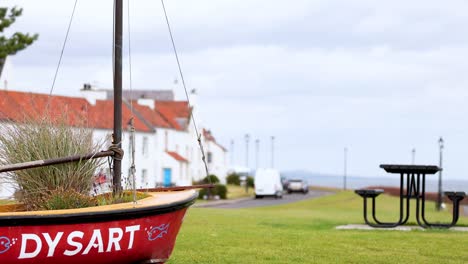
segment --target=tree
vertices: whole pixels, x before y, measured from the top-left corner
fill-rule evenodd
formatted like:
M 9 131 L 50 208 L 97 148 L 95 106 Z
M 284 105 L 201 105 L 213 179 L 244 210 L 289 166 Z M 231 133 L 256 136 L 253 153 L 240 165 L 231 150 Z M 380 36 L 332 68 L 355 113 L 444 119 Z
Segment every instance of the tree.
M 10 26 L 15 22 L 17 17 L 21 16 L 23 10 L 20 8 L 14 7 L 9 10 L 5 7 L 0 7 L 0 77 L 6 60 L 7 56 L 13 55 L 29 46 L 38 38 L 38 34 L 31 35 L 18 32 L 15 33 L 9 38 L 4 35 L 4 30 Z

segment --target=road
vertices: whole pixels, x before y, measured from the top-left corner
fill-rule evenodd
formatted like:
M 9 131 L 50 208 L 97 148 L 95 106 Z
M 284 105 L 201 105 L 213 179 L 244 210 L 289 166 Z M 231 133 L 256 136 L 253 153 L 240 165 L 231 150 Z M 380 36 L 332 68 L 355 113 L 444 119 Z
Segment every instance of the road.
M 298 193 L 288 194 L 284 194 L 282 199 L 276 199 L 272 197 L 265 197 L 261 199 L 247 198 L 249 199 L 242 199 L 235 201 L 228 201 L 230 200 L 225 201 L 211 202 L 204 204 L 199 207 L 224 208 L 229 209 L 244 208 L 255 207 L 276 205 L 289 203 L 307 199 L 315 198 L 320 197 L 326 195 L 332 194 L 332 192 L 324 191 L 312 190 L 307 194 Z

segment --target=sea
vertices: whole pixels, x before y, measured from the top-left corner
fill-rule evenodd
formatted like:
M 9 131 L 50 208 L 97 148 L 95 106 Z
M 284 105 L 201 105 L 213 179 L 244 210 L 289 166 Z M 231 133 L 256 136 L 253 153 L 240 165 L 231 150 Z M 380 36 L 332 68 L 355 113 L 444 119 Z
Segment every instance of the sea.
M 282 173 L 287 179 L 296 178 L 300 178 L 306 180 L 310 186 L 314 186 L 338 188 L 344 188 L 344 176 L 328 175 L 315 175 L 311 173 L 299 173 Z M 399 175 L 392 177 L 368 177 L 346 176 L 346 189 L 358 189 L 370 186 L 385 186 L 400 187 L 400 179 Z M 442 179 L 442 191 L 463 191 L 468 193 L 468 180 L 456 179 Z M 431 179 L 432 175 L 430 176 L 426 176 L 426 191 L 431 192 L 438 192 L 438 175 L 434 175 L 434 178 Z

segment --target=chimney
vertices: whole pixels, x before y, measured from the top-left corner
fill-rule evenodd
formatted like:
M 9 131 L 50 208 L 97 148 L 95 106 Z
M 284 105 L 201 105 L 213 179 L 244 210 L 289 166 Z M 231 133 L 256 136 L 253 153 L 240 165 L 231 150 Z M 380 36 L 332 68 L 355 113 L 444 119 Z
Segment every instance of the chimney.
M 137 103 L 140 105 L 148 106 L 150 109 L 154 110 L 155 106 L 155 101 L 152 99 L 147 99 L 142 96 L 141 98 L 137 100 Z
M 101 89 L 99 90 L 93 89 L 93 88 L 90 83 L 85 83 L 80 91 L 82 97 L 86 99 L 91 105 L 95 105 L 97 100 L 107 100 L 107 94 L 106 90 Z
M 82 90 L 84 91 L 88 91 L 92 89 L 92 88 L 91 84 L 87 83 L 84 83 L 83 86 Z

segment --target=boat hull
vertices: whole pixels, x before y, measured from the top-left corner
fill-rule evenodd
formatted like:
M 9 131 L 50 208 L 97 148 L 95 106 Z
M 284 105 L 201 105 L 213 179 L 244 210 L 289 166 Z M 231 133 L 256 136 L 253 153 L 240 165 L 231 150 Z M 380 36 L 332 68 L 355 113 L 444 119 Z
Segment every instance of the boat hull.
M 189 199 L 161 206 L 121 209 L 108 212 L 67 214 L 67 218 L 61 215 L 33 216 L 22 216 L 8 219 L 11 225 L 0 226 L 0 263 L 64 263 L 68 264 L 81 263 L 164 263 L 169 257 L 174 247 L 176 238 L 184 218 L 188 206 L 193 203 L 194 196 Z M 0 216 L 0 225 L 5 224 L 5 219 Z M 44 217 L 50 221 L 45 223 Z

